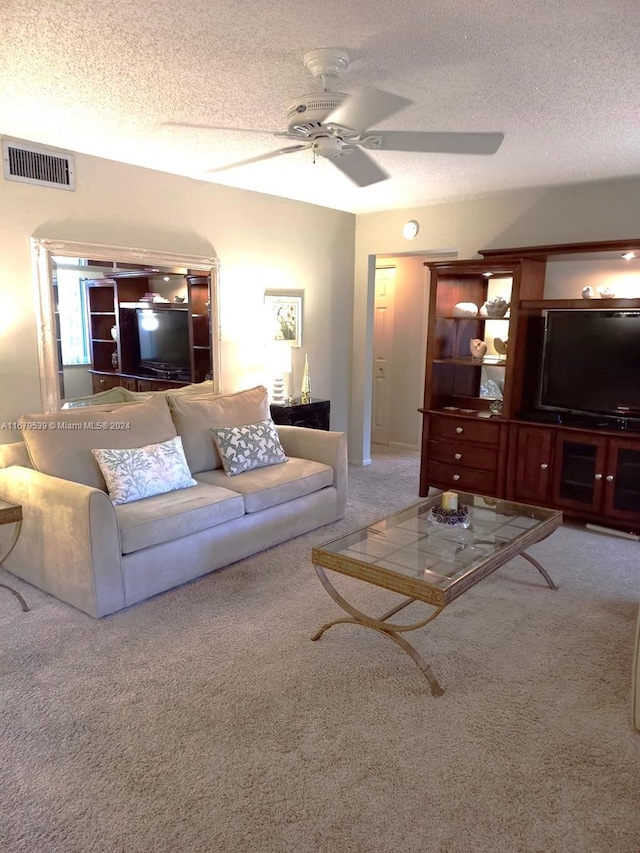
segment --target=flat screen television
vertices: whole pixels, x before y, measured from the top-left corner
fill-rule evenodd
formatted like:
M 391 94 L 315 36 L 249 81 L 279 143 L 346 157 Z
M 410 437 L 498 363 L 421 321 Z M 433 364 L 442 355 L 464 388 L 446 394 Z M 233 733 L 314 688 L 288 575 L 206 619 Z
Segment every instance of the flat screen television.
M 640 416 L 640 311 L 584 310 L 549 310 L 546 315 L 543 338 L 539 405 L 544 408 L 595 415 Z
M 136 312 L 140 355 L 140 367 L 169 376 L 172 375 L 189 378 L 190 372 L 190 350 L 188 309 L 169 309 L 137 308 Z

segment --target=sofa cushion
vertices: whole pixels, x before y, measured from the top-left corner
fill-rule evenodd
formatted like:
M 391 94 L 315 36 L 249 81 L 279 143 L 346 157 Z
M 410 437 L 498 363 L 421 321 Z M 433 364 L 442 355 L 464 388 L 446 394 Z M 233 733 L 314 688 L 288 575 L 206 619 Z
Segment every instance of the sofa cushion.
M 165 397 L 159 396 L 144 402 L 116 404 L 111 408 L 105 407 L 73 409 L 52 414 L 30 414 L 21 417 L 22 431 L 31 461 L 35 469 L 47 474 L 106 490 L 105 480 L 91 450 L 101 448 L 123 448 L 140 447 L 174 438 L 177 434 Z
M 197 485 L 188 468 L 180 437 L 177 436 L 167 441 L 138 448 L 127 448 L 95 449 L 91 451 L 98 463 L 105 480 L 110 497 L 114 505 L 128 503 L 152 496 Z
M 192 534 L 242 516 L 244 512 L 243 496 L 226 488 L 208 484 L 199 484 L 192 488 L 150 497 L 139 501 L 116 506 L 115 510 L 120 529 L 122 554 L 126 554 Z
M 211 427 L 229 427 L 253 423 L 268 419 L 270 415 L 267 389 L 261 385 L 232 394 L 219 396 L 213 398 L 167 395 L 172 417 L 178 433 L 182 439 L 186 457 L 190 469 L 193 474 L 222 467 L 222 463 L 210 431 Z
M 228 476 L 233 476 L 246 471 L 286 462 L 287 458 L 282 448 L 279 437 L 272 420 L 268 419 L 254 424 L 230 427 L 214 427 L 210 430 L 222 461 L 223 468 Z
M 234 476 L 231 482 L 222 469 L 198 473 L 194 476 L 198 482 L 221 486 L 226 485 L 244 496 L 245 509 L 247 513 L 257 512 L 314 492 L 333 484 L 334 473 L 332 466 L 300 458 L 290 457 L 286 465 L 276 465 L 249 471 Z
M 213 380 L 206 380 L 199 383 L 194 383 L 181 387 L 172 388 L 160 391 L 131 391 L 126 388 L 126 399 L 132 401 L 139 401 L 147 399 L 155 395 L 161 394 L 165 396 L 203 396 L 210 399 L 214 396 L 213 391 Z

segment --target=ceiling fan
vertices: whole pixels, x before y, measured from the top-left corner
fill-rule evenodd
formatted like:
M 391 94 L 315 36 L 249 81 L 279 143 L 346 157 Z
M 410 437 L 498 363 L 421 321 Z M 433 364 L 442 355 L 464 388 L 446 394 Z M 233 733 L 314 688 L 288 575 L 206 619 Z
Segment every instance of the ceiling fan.
M 372 126 L 414 103 L 409 99 L 374 88 L 361 89 L 352 94 L 333 91 L 331 87 L 340 74 L 348 67 L 351 58 L 343 50 L 323 48 L 307 52 L 303 58 L 304 65 L 311 74 L 322 82 L 323 92 L 302 95 L 291 101 L 287 108 L 287 131 L 272 134 L 297 142 L 261 155 L 209 170 L 216 172 L 261 161 L 311 148 L 315 160 L 316 155 L 328 159 L 360 188 L 388 179 L 388 175 L 365 150 L 486 155 L 495 154 L 504 138 L 502 133 L 481 132 L 473 133 L 370 130 Z M 197 128 L 202 125 L 185 125 Z

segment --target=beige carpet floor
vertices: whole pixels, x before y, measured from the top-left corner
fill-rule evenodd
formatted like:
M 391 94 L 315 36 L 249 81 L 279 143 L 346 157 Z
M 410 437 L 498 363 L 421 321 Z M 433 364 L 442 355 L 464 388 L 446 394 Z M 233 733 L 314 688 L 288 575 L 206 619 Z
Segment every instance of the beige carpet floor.
M 417 499 L 418 455 L 383 451 L 368 468 L 352 468 L 348 518 L 98 622 L 16 580 L 33 609 L 24 615 L 13 597 L 0 591 L 0 850 L 4 853 L 395 853 L 637 853 L 640 849 L 640 738 L 630 720 L 630 676 L 634 627 L 640 593 L 640 544 L 566 525 L 532 549 L 561 587 L 551 592 L 530 564 L 517 558 L 453 604 L 429 627 L 413 637 L 447 692 L 435 700 L 411 660 L 383 636 L 354 626 L 336 626 L 316 644 L 309 639 L 319 625 L 339 614 L 311 569 L 310 548 Z M 344 580 L 363 606 L 387 607 L 386 593 Z

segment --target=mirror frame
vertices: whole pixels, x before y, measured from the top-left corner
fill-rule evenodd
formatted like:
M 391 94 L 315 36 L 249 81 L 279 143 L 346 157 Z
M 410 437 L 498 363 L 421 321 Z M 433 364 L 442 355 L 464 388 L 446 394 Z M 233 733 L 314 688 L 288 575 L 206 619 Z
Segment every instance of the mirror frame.
M 209 273 L 211 283 L 211 315 L 213 394 L 222 394 L 221 373 L 221 342 L 218 275 L 221 263 L 217 257 L 178 254 L 169 252 L 110 245 L 31 237 L 30 241 L 36 294 L 36 310 L 38 350 L 42 411 L 46 413 L 52 413 L 59 410 L 61 405 L 59 386 L 57 349 L 55 330 L 55 310 L 53 294 L 53 256 L 83 258 L 164 267 L 181 267 Z

